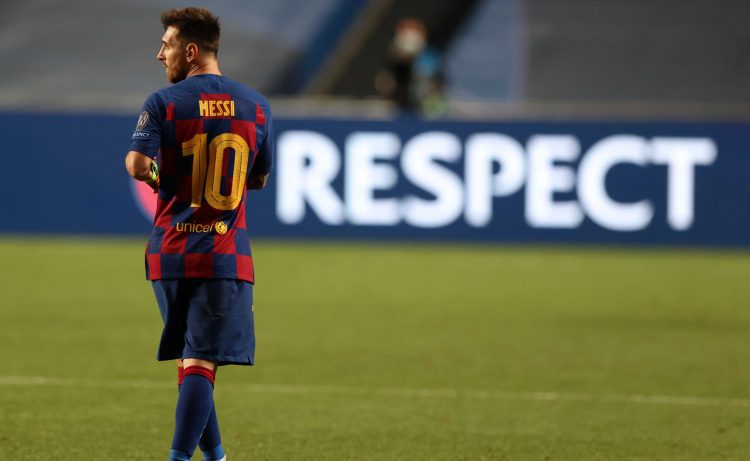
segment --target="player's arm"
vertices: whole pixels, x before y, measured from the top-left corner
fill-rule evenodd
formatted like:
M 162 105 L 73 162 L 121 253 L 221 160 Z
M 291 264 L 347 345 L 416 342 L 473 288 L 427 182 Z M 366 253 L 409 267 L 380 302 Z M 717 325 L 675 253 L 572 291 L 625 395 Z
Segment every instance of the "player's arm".
M 125 166 L 127 171 L 130 176 L 137 180 L 146 182 L 154 191 L 158 190 L 159 182 L 158 168 L 155 161 L 151 157 L 136 151 L 129 151 L 125 159 Z
M 150 95 L 145 101 L 132 136 L 130 145 L 125 160 L 125 166 L 129 175 L 135 179 L 146 182 L 156 193 L 160 185 L 158 167 L 154 160 L 159 152 L 162 136 L 162 121 L 165 117 L 165 104 L 161 94 L 157 92 Z
M 273 126 L 270 108 L 267 104 L 263 108 L 266 118 L 266 132 L 250 172 L 247 179 L 247 189 L 254 190 L 262 189 L 266 186 L 269 174 L 272 166 L 275 146 L 274 145 Z

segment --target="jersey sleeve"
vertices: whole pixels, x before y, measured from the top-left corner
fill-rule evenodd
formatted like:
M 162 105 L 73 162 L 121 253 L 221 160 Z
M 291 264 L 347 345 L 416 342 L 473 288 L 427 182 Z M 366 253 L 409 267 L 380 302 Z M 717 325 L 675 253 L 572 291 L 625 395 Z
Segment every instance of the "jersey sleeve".
M 131 139 L 129 151 L 136 151 L 153 158 L 157 155 L 161 143 L 163 130 L 163 123 L 166 114 L 166 110 L 162 100 L 157 93 L 153 93 L 145 102 L 144 104 Z
M 260 175 L 264 175 L 269 173 L 273 164 L 275 149 L 273 122 L 270 107 L 271 106 L 267 105 L 265 106 L 261 106 L 266 119 L 266 125 L 265 135 L 260 144 L 259 144 L 257 156 L 253 163 L 252 172 Z

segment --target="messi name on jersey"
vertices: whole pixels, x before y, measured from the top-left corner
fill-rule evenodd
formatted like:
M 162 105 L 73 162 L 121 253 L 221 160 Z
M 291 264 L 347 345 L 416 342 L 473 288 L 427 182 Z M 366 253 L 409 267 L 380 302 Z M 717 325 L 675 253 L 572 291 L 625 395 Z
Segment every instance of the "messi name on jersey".
M 198 101 L 200 116 L 204 118 L 227 118 L 235 116 L 235 104 L 234 100 L 231 100 L 229 94 L 207 94 L 203 93 Z

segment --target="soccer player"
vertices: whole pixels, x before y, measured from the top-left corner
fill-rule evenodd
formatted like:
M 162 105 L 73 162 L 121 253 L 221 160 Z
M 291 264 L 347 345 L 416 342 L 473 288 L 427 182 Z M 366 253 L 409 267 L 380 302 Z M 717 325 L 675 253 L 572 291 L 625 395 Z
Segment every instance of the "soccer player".
M 179 393 L 170 460 L 189 460 L 199 445 L 205 460 L 225 460 L 213 398 L 213 390 L 217 367 L 226 364 L 253 365 L 255 349 L 253 303 L 254 270 L 246 225 L 247 189 L 261 189 L 266 185 L 274 150 L 270 105 L 261 94 L 222 75 L 217 60 L 220 32 L 219 19 L 206 10 L 192 7 L 167 11 L 160 17 L 165 30 L 157 58 L 163 64 L 170 86 L 157 91 L 147 98 L 137 123 L 125 161 L 127 171 L 133 178 L 147 182 L 159 194 L 153 230 L 146 249 L 146 276 L 152 283 L 164 324 L 157 360 L 177 360 Z

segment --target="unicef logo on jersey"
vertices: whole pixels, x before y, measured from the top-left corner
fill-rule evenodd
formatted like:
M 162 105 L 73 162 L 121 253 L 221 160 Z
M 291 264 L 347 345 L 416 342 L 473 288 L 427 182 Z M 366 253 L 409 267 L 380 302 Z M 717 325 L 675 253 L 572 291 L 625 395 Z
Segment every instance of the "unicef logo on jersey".
M 193 222 L 179 222 L 175 224 L 175 228 L 178 232 L 201 233 L 209 233 L 215 231 L 217 234 L 222 235 L 226 234 L 228 230 L 227 224 L 221 221 L 215 221 L 209 224 L 205 224 Z

